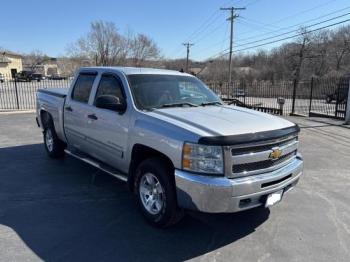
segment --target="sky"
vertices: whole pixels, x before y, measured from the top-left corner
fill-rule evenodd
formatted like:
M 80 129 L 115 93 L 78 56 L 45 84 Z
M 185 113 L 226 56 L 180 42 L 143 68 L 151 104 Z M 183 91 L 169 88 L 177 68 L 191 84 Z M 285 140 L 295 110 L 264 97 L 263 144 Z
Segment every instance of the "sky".
M 246 10 L 237 11 L 239 15 L 234 24 L 234 51 L 269 41 L 247 44 L 247 43 L 275 36 L 299 28 L 302 24 L 309 25 L 341 15 L 350 13 L 350 0 L 344 0 L 210 0 L 178 0 L 174 1 L 164 0 L 129 0 L 125 1 L 89 0 L 31 1 L 23 0 L 5 1 L 1 2 L 0 31 L 0 47 L 16 52 L 28 53 L 34 50 L 40 50 L 52 57 L 66 55 L 67 47 L 88 32 L 92 21 L 101 20 L 115 22 L 121 34 L 130 29 L 136 33 L 143 33 L 151 37 L 160 48 L 163 56 L 167 58 L 181 58 L 186 56 L 186 48 L 181 44 L 188 41 L 195 44 L 191 47 L 190 58 L 199 61 L 214 57 L 222 51 L 229 47 L 229 22 L 225 20 L 229 15 L 228 11 L 220 11 L 220 7 L 246 7 Z M 346 15 L 340 18 L 309 28 L 310 30 L 315 28 L 350 19 L 350 15 Z M 260 49 L 269 49 L 280 44 L 280 42 L 264 46 L 241 51 L 245 52 L 254 52 Z M 296 34 L 292 33 L 271 39 L 275 40 Z

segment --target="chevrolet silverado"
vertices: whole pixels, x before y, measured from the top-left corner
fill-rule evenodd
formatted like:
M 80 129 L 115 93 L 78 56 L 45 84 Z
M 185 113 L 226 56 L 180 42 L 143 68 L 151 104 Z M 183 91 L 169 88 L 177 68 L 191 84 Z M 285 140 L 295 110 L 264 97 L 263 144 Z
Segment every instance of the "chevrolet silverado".
M 298 126 L 281 118 L 245 108 L 224 104 L 221 99 L 196 77 L 185 73 L 175 71 L 141 68 L 115 67 L 92 67 L 80 69 L 76 74 L 70 88 L 40 89 L 37 93 L 37 123 L 42 128 L 45 148 L 50 157 L 57 158 L 69 154 L 126 182 L 136 197 L 139 208 L 146 220 L 157 227 L 164 227 L 178 222 L 186 209 L 212 213 L 231 213 L 258 207 L 268 207 L 280 201 L 285 194 L 296 185 L 302 173 L 303 161 L 298 151 Z

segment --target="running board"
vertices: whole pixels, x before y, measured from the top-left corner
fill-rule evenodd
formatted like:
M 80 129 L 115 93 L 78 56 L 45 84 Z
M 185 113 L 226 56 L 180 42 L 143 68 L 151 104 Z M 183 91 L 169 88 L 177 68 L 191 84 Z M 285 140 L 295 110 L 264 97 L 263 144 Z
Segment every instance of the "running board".
M 97 168 L 122 181 L 127 182 L 127 177 L 111 167 L 108 166 L 84 154 L 83 154 L 76 152 L 72 152 L 67 149 L 64 152 L 80 160 Z

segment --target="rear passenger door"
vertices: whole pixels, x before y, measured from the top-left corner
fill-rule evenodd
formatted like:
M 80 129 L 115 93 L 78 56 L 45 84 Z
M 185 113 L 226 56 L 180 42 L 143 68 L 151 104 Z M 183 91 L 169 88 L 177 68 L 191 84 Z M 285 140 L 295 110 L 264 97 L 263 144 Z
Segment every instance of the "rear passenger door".
M 102 95 L 108 95 L 117 97 L 126 100 L 125 90 L 122 81 L 118 75 L 110 73 L 106 73 L 101 76 L 93 101 L 93 114 L 95 115 L 95 119 L 89 119 L 88 124 L 89 134 L 88 138 L 90 150 L 93 156 L 106 163 L 118 169 L 123 169 L 125 164 L 124 160 L 127 143 L 129 128 L 130 110 L 126 109 L 126 111 L 122 113 L 107 109 L 98 108 L 95 106 L 97 98 Z
M 86 152 L 87 147 L 87 143 L 86 139 L 88 131 L 87 126 L 88 117 L 93 113 L 90 105 L 89 107 L 89 102 L 92 98 L 91 97 L 91 91 L 93 87 L 97 74 L 98 73 L 92 72 L 81 72 L 78 76 L 73 87 L 67 97 L 64 108 L 64 128 L 66 136 L 68 143 L 76 148 Z

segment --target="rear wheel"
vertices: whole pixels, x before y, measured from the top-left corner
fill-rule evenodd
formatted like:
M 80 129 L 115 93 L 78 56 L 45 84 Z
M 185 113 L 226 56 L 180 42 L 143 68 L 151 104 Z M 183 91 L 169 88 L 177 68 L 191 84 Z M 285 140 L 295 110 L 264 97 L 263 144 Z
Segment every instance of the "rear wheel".
M 48 124 L 45 128 L 43 134 L 44 136 L 44 140 L 45 148 L 49 156 L 53 158 L 58 158 L 64 156 L 64 154 L 65 144 L 58 138 L 54 128 L 52 124 Z
M 149 223 L 157 227 L 166 227 L 176 223 L 182 218 L 183 212 L 178 208 L 177 204 L 175 186 L 173 176 L 172 168 L 165 164 L 163 159 L 157 158 L 152 158 L 143 161 L 137 168 L 135 181 L 137 200 L 140 211 Z

